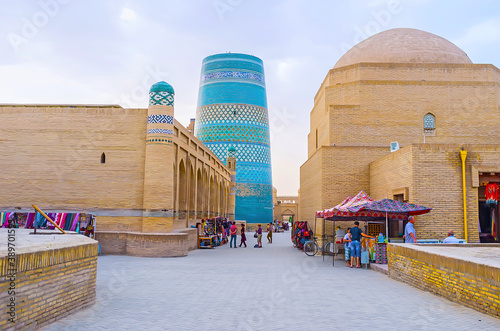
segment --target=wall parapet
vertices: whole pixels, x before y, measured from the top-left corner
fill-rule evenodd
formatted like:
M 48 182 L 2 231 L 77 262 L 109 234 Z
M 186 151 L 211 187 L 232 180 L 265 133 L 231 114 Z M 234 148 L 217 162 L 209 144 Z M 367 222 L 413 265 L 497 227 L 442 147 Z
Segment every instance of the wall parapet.
M 388 244 L 388 275 L 392 278 L 429 292 L 442 296 L 450 300 L 484 313 L 500 318 L 500 265 L 491 256 L 498 256 L 493 252 L 500 251 L 500 244 L 459 244 L 455 245 L 447 244 L 434 245 L 404 244 Z M 491 251 L 488 259 L 482 251 Z
M 141 257 L 176 257 L 187 256 L 189 249 L 189 233 L 151 233 L 100 231 L 96 233 L 96 238 L 101 244 L 102 254 L 127 255 Z

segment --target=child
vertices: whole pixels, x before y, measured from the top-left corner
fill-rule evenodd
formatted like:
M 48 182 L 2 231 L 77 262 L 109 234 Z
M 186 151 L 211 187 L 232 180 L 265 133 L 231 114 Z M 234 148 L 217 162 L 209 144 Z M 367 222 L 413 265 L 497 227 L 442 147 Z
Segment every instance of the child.
M 343 240 L 345 244 L 345 260 L 347 265 L 345 266 L 350 267 L 350 246 L 351 240 L 349 235 L 350 231 L 350 228 L 348 228 Z

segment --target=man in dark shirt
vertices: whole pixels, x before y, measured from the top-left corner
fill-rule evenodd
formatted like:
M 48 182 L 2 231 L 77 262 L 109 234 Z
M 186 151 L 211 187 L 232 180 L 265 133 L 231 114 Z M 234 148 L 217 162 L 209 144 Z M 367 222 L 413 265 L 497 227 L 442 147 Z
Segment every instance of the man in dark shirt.
M 354 267 L 353 266 L 355 256 L 356 257 L 357 263 L 357 268 L 361 267 L 360 263 L 361 251 L 361 237 L 371 238 L 373 239 L 374 237 L 369 236 L 363 233 L 363 232 L 359 227 L 359 222 L 355 220 L 355 226 L 354 227 L 350 229 L 351 249 L 351 261 L 350 268 Z

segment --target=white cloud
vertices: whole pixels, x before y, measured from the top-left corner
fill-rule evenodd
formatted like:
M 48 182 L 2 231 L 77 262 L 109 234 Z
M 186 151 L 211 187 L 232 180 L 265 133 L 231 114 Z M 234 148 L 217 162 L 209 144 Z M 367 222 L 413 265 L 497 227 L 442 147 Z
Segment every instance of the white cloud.
M 135 11 L 132 10 L 128 8 L 123 8 L 121 14 L 120 13 L 120 18 L 127 21 L 131 21 L 136 19 L 136 15 Z
M 459 46 L 462 47 L 466 45 L 479 43 L 482 44 L 486 44 L 498 42 L 500 41 L 500 21 L 496 20 L 488 20 L 467 29 L 465 34 L 454 42 Z

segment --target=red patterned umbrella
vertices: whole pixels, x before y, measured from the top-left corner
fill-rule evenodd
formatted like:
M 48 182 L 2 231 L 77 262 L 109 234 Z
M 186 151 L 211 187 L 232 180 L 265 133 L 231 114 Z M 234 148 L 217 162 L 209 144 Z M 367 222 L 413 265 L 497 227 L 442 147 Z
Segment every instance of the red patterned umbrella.
M 325 210 L 324 214 L 325 218 L 331 219 L 334 217 L 343 217 L 341 218 L 349 217 L 362 216 L 360 215 L 354 215 L 357 213 L 351 213 L 349 209 L 352 208 L 362 206 L 374 200 L 364 191 L 360 191 L 355 197 L 349 197 L 340 204 L 329 210 Z
M 339 204 L 332 208 L 319 211 L 316 212 L 316 217 L 320 218 L 327 217 L 329 217 L 326 215 L 333 215 L 334 212 L 337 211 L 340 206 L 342 206 L 352 199 L 354 198 L 351 196 L 349 196 L 343 201 Z
M 409 203 L 405 202 L 401 202 L 390 199 L 383 199 L 381 200 L 373 201 L 362 205 L 358 205 L 347 208 L 352 212 L 358 212 L 362 211 L 369 212 L 386 212 L 392 214 L 392 215 L 403 214 L 407 216 L 410 215 L 418 215 L 428 213 L 433 209 L 423 206 Z

